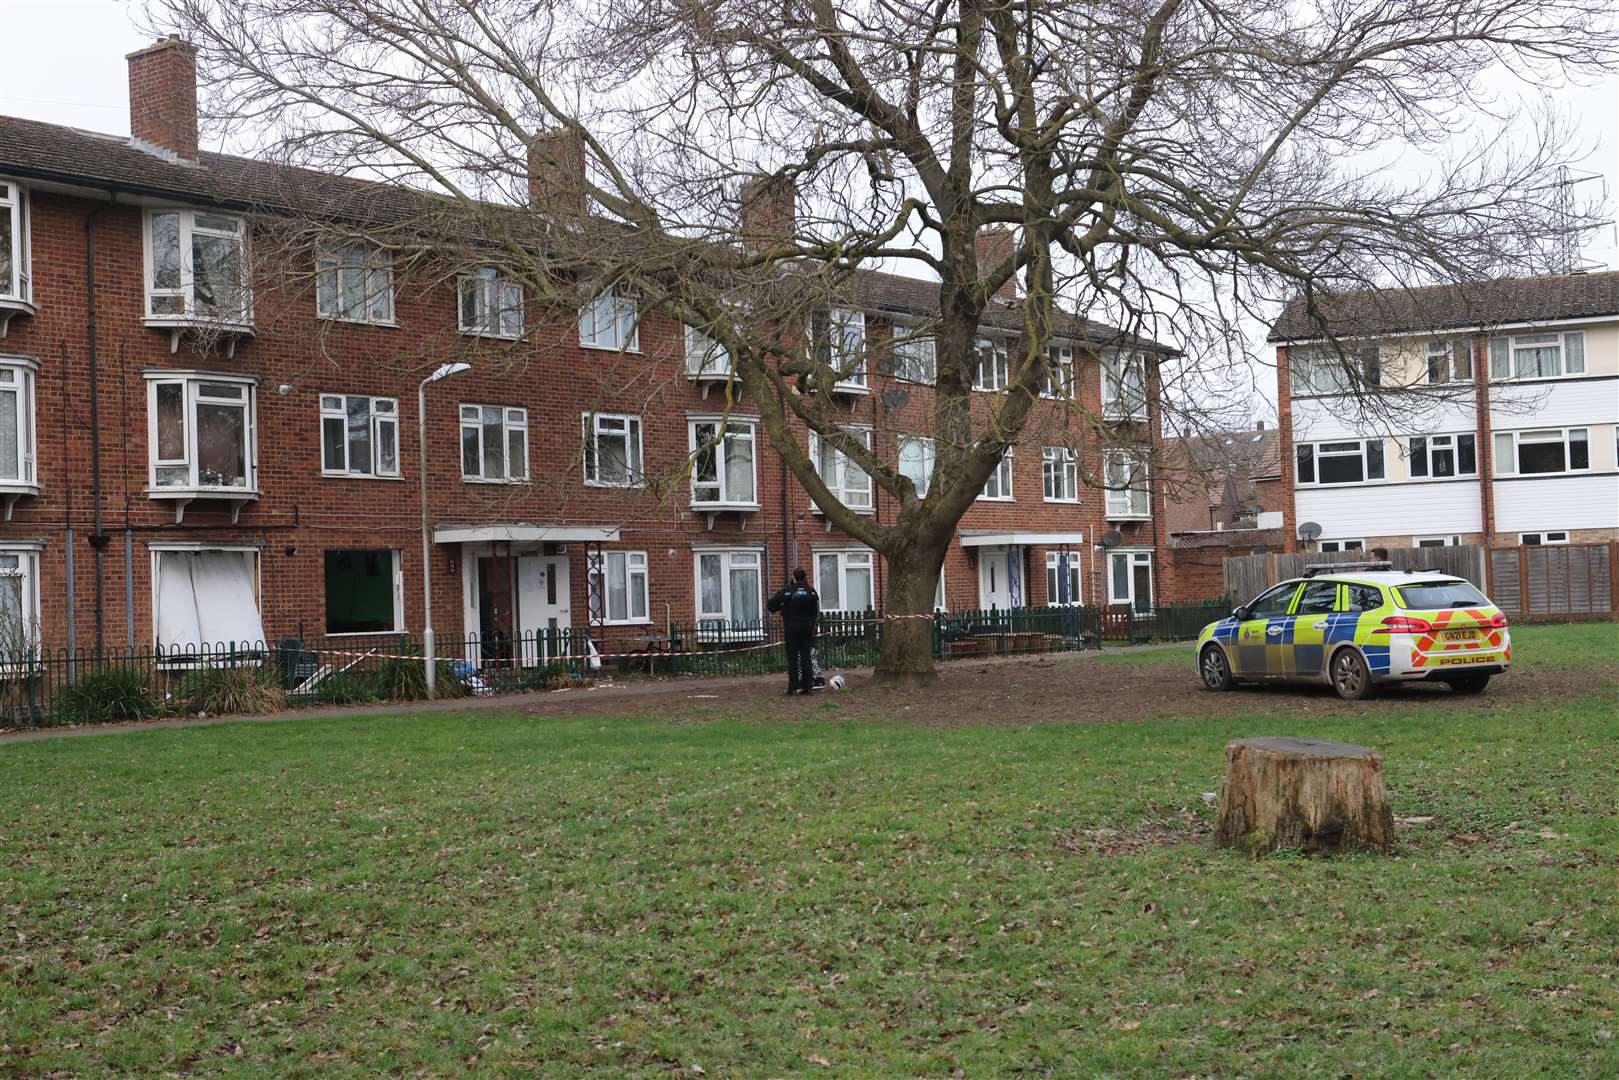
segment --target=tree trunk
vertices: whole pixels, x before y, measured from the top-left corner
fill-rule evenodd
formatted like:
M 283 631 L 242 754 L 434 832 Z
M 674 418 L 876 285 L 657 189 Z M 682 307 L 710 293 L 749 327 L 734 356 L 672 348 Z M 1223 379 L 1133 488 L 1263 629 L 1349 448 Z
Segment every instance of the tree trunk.
M 1226 775 L 1219 798 L 1216 842 L 1222 846 L 1243 848 L 1257 854 L 1285 846 L 1322 854 L 1348 850 L 1390 851 L 1393 840 L 1393 818 L 1386 802 L 1380 754 L 1370 748 L 1344 743 L 1283 737 L 1235 740 L 1226 747 Z
M 929 684 L 937 678 L 933 650 L 934 639 L 933 602 L 938 579 L 940 559 L 917 558 L 890 560 L 887 587 L 886 619 L 881 628 L 881 651 L 875 671 L 875 680 L 881 684 L 915 686 Z

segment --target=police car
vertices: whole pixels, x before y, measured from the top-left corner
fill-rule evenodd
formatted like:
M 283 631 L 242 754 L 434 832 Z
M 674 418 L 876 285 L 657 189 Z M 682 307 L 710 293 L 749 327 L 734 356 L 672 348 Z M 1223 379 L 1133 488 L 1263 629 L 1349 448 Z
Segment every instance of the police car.
M 1436 571 L 1394 571 L 1388 562 L 1327 564 L 1307 567 L 1305 577 L 1281 583 L 1202 631 L 1197 642 L 1197 669 L 1206 689 L 1227 690 L 1244 681 L 1327 681 L 1345 700 L 1360 700 L 1379 682 L 1423 680 L 1444 682 L 1459 693 L 1482 693 L 1492 676 L 1506 671 L 1512 660 L 1507 618 L 1470 582 Z

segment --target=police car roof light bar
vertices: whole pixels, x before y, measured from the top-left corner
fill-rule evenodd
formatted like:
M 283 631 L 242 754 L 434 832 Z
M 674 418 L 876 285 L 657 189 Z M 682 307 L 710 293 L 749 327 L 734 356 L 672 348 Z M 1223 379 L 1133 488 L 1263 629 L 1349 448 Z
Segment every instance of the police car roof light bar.
M 1364 562 L 1348 562 L 1321 564 L 1311 564 L 1306 566 L 1303 577 L 1311 578 L 1323 573 L 1363 571 L 1392 571 L 1393 567 L 1392 563 L 1388 561 L 1366 561 Z

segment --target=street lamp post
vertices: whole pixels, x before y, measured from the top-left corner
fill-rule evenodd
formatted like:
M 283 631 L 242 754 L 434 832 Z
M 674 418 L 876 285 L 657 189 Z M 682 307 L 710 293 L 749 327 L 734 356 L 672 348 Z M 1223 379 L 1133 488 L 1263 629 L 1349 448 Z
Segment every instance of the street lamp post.
M 427 447 L 425 400 L 425 389 L 428 384 L 471 370 L 471 365 L 464 362 L 451 362 L 440 366 L 418 384 L 419 475 L 422 546 L 422 576 L 424 603 L 424 630 L 423 634 L 426 692 L 430 699 L 436 697 L 436 669 L 435 638 L 432 620 L 432 601 L 429 509 L 428 496 Z

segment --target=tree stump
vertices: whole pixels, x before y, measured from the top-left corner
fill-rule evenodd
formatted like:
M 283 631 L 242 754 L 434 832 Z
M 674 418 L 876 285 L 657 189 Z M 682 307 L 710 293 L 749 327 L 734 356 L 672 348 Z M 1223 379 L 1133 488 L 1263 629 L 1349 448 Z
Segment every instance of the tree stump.
M 1283 847 L 1300 847 L 1310 853 L 1328 854 L 1351 849 L 1388 853 L 1393 843 L 1393 818 L 1386 801 L 1380 754 L 1370 748 L 1345 743 L 1284 737 L 1235 740 L 1226 746 L 1226 775 L 1219 796 L 1215 841 L 1222 846 L 1243 848 L 1257 854 Z

